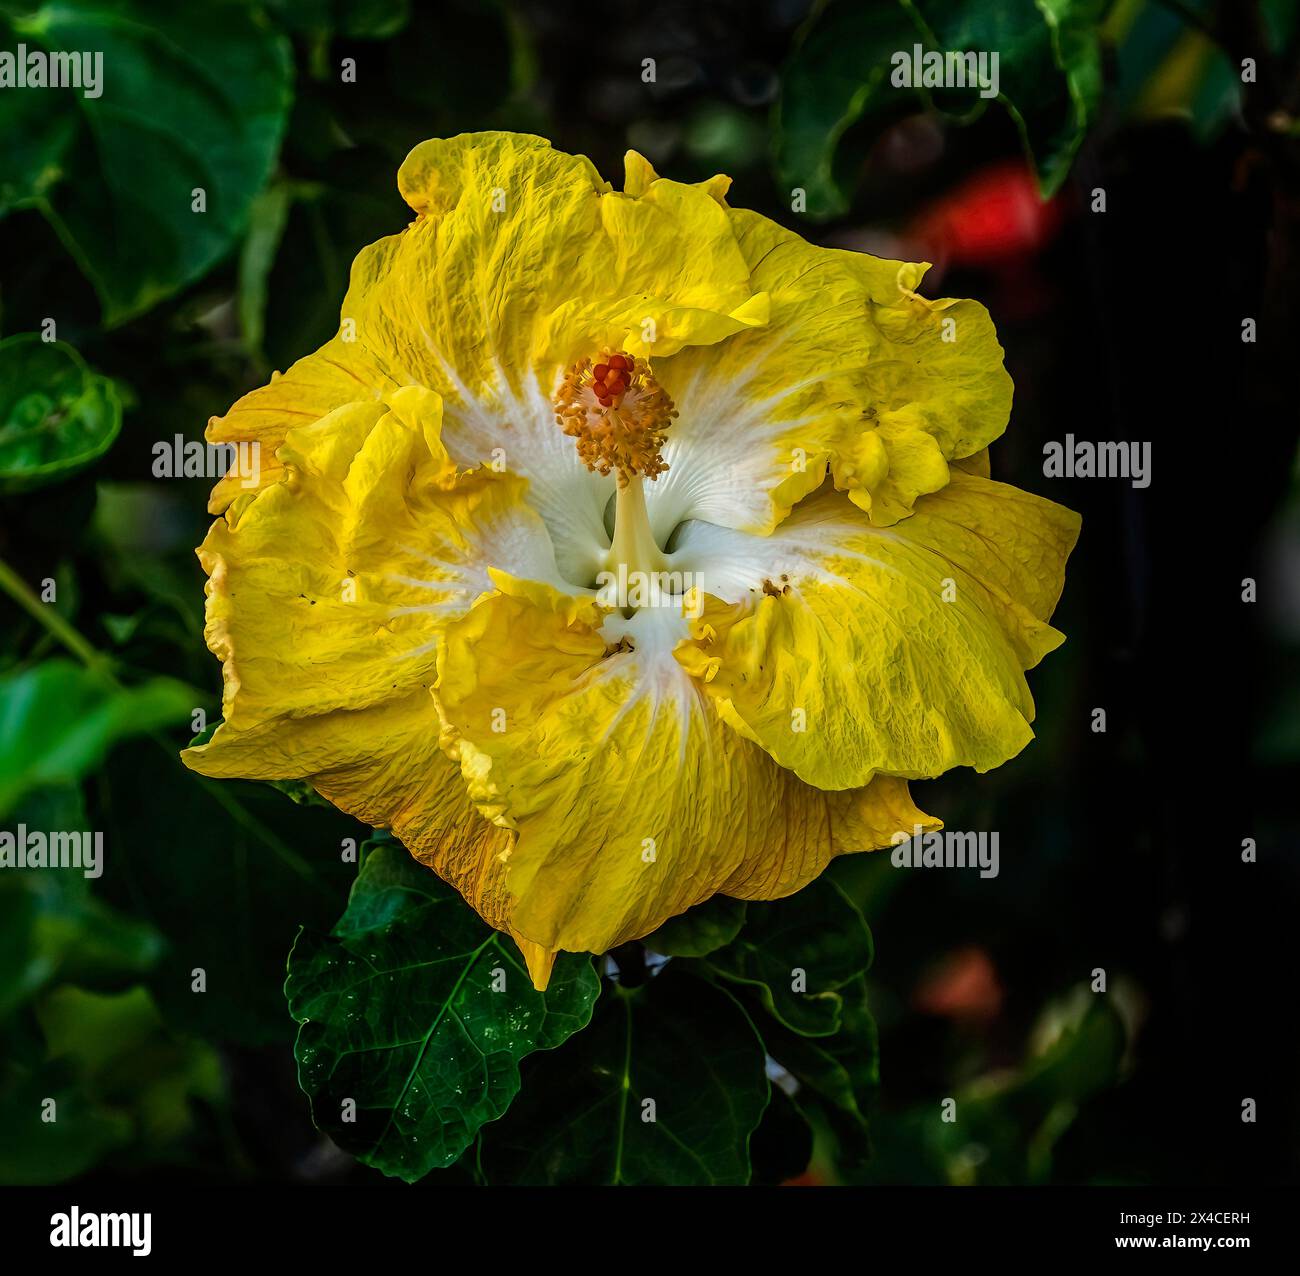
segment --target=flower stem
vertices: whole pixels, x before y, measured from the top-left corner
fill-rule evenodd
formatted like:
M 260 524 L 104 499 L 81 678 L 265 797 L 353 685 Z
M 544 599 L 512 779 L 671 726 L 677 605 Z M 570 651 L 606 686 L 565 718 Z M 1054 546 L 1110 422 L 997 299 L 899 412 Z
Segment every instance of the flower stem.
M 87 667 L 111 678 L 108 658 L 91 644 L 50 605 L 42 602 L 23 579 L 4 560 L 0 558 L 0 589 L 12 599 Z

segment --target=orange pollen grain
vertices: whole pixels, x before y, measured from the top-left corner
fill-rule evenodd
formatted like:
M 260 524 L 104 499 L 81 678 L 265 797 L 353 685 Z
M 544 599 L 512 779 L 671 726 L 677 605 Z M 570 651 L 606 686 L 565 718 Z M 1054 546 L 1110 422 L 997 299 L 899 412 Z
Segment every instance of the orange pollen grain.
M 616 471 L 620 488 L 639 475 L 653 480 L 668 468 L 660 456 L 666 432 L 677 413 L 671 398 L 654 379 L 647 361 L 619 351 L 603 351 L 596 359 L 586 358 L 573 365 L 563 376 L 554 398 L 557 422 L 565 434 L 576 439 L 579 457 L 590 470 L 606 475 Z

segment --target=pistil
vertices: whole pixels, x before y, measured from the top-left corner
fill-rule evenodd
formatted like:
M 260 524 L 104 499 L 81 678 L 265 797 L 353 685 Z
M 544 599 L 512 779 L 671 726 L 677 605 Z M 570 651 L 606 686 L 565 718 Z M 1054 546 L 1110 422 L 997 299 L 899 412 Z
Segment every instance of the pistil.
M 588 469 L 603 475 L 616 474 L 618 483 L 612 544 L 604 560 L 606 571 L 616 573 L 618 579 L 648 579 L 667 569 L 668 563 L 652 533 L 643 485 L 668 469 L 660 454 L 667 430 L 677 412 L 670 397 L 656 381 L 646 360 L 618 351 L 607 350 L 573 364 L 561 381 L 554 399 L 557 425 L 577 442 L 578 456 Z
M 617 571 L 620 565 L 625 565 L 629 577 L 642 572 L 647 579 L 653 573 L 668 570 L 668 561 L 658 546 L 651 529 L 644 491 L 643 479 L 639 476 L 632 476 L 625 482 L 621 482 L 616 496 L 614 535 L 606 560 L 607 570 Z

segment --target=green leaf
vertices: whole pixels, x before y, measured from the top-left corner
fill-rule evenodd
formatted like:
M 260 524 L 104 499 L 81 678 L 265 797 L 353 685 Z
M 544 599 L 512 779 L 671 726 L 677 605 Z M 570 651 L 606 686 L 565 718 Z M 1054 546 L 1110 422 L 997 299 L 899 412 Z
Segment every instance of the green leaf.
M 85 1094 L 67 1061 L 25 1067 L 8 1056 L 0 1066 L 0 1122 L 6 1134 L 0 1141 L 0 1183 L 7 1185 L 48 1185 L 71 1179 L 94 1167 L 111 1151 L 131 1141 L 134 1126 L 129 1114 L 99 1104 Z M 52 1099 L 57 1120 L 43 1121 L 43 1106 Z
M 91 372 L 73 348 L 61 342 L 45 343 L 37 334 L 25 333 L 0 341 L 0 493 L 8 494 L 37 488 L 68 477 L 87 467 L 111 446 L 121 429 L 122 407 L 115 383 Z
M 238 308 L 241 334 L 247 349 L 255 354 L 261 355 L 264 332 L 268 278 L 283 236 L 292 200 L 292 189 L 288 183 L 278 181 L 259 195 L 252 206 L 249 230 L 241 250 L 239 268 Z
M 806 25 L 800 41 L 782 72 L 782 89 L 774 120 L 774 142 L 777 171 L 784 188 L 805 190 L 808 214 L 824 218 L 846 212 L 851 192 L 834 174 L 836 151 L 845 132 L 865 114 L 876 116 L 878 131 L 893 113 L 903 108 L 899 96 L 888 84 L 891 54 L 910 47 L 916 38 L 916 26 L 895 0 L 861 3 L 850 2 L 830 5 Z
M 112 982 L 146 972 L 155 964 L 164 947 L 160 936 L 151 926 L 124 916 L 91 894 L 83 877 L 73 873 L 33 870 L 23 873 L 9 873 L 0 884 L 0 1019 L 59 978 L 97 983 Z
M 302 353 L 327 341 L 337 328 L 339 308 L 346 291 L 356 246 L 396 232 L 404 223 L 404 208 L 392 188 L 391 160 L 386 156 L 367 152 L 360 156 L 346 155 L 320 161 L 332 173 L 329 185 L 303 182 L 294 185 L 285 228 L 268 275 L 263 340 L 266 357 L 273 366 L 286 367 Z M 325 114 L 313 122 L 327 138 L 337 128 Z
M 7 881 L 0 883 L 0 1020 L 38 988 L 46 977 L 50 966 L 38 956 L 35 938 L 38 903 L 33 894 L 23 888 L 21 878 L 18 885 L 11 884 L 14 875 L 10 874 Z
M 564 1048 L 530 1066 L 522 1095 L 504 1119 L 483 1132 L 479 1163 L 492 1183 L 598 1185 L 743 1185 L 750 1180 L 749 1142 L 767 1107 L 769 1093 L 763 1046 L 742 1008 L 725 992 L 673 964 L 638 988 L 608 985 L 591 1026 Z
M 997 4 L 972 4 L 954 0 L 902 0 L 916 15 L 927 49 L 999 52 L 999 101 L 1010 114 L 1036 170 L 1044 199 L 1062 185 L 1100 99 L 1102 82 L 1099 27 L 1110 0 L 1004 0 Z M 979 101 L 973 92 L 966 97 L 967 106 Z
M 72 113 L 51 111 L 48 92 L 7 89 L 0 92 L 0 116 L 5 122 L 5 145 L 0 148 L 0 216 L 15 208 L 38 201 L 64 177 L 63 158 L 75 135 L 77 120 Z
M 703 957 L 732 942 L 739 933 L 746 917 L 746 905 L 744 901 L 718 895 L 670 920 L 642 941 L 647 949 L 669 956 L 688 957 Z
M 1242 111 L 1242 68 L 1204 32 L 1192 26 L 1170 6 L 1148 4 L 1127 15 L 1116 54 L 1114 81 L 1110 86 L 1110 98 L 1121 117 L 1144 119 L 1181 117 L 1190 120 L 1191 131 L 1199 144 L 1206 147 Z M 1292 0 L 1261 0 L 1258 9 L 1268 50 L 1283 57 L 1300 21 L 1300 7 Z M 1189 0 L 1184 8 L 1212 26 L 1216 0 Z
M 165 946 L 156 929 L 119 912 L 92 894 L 84 878 L 65 874 L 30 872 L 24 875 L 21 887 L 6 883 L 6 888 L 0 888 L 0 901 L 24 897 L 30 924 L 29 943 L 23 962 L 23 980 L 4 989 L 6 994 L 18 987 L 30 992 L 57 979 L 96 984 L 144 974 L 155 965 Z M 4 1011 L 5 997 L 0 995 L 0 1014 Z
M 0 133 L 20 137 L 33 112 L 32 94 L 50 117 L 49 133 L 0 168 L 7 197 L 0 199 L 0 210 L 31 202 L 45 214 L 98 292 L 107 324 L 114 325 L 141 313 L 201 276 L 227 254 L 244 227 L 251 204 L 274 166 L 291 99 L 292 67 L 289 46 L 250 6 L 226 0 L 197 5 L 160 6 L 143 0 L 85 0 L 74 5 L 50 3 L 2 29 L 4 47 L 74 54 L 89 50 L 103 57 L 94 97 L 83 88 L 9 89 L 0 94 Z M 195 190 L 204 191 L 206 211 L 194 211 Z
M 799 1087 L 793 1101 L 800 1110 L 815 1109 L 824 1115 L 839 1144 L 840 1159 L 851 1166 L 863 1163 L 869 1151 L 867 1114 L 879 1086 L 879 1045 L 875 1022 L 868 1008 L 866 979 L 860 976 L 844 987 L 842 1021 L 838 1032 L 827 1038 L 809 1038 L 766 1021 L 761 1031 L 769 1054 L 797 1080 Z
M 168 1033 L 152 1000 L 142 987 L 104 996 L 66 984 L 53 990 L 38 1003 L 35 1017 L 43 1040 L 12 1032 L 5 1041 L 0 1076 L 0 1183 L 55 1184 L 87 1171 L 108 1156 L 132 1152 L 145 1160 L 173 1154 L 194 1126 L 194 1101 L 215 1105 L 225 1097 L 220 1060 L 208 1046 Z
M 783 91 L 776 124 L 776 164 L 783 183 L 807 190 L 807 212 L 821 218 L 847 211 L 854 182 L 842 180 L 835 171 L 837 151 L 847 130 L 855 124 L 873 141 L 906 104 L 942 105 L 964 123 L 976 117 L 987 104 L 976 89 L 896 88 L 891 81 L 895 53 L 909 54 L 916 42 L 929 51 L 998 54 L 998 100 L 1010 114 L 1035 165 L 1044 198 L 1060 187 L 1099 101 L 1102 79 L 1098 29 L 1108 0 L 998 0 L 982 4 L 966 0 L 903 0 L 870 4 L 841 0 L 814 18 L 783 72 Z
M 4 819 L 24 794 L 41 787 L 76 781 L 99 765 L 115 740 L 174 724 L 190 714 L 190 694 L 181 684 L 159 677 L 132 689 L 113 686 L 83 667 L 58 658 L 0 679 L 0 819 Z
M 70 981 L 98 988 L 134 982 L 152 967 L 163 951 L 163 939 L 153 927 L 121 914 L 91 892 L 91 883 L 81 871 L 37 869 L 0 873 L 0 1019 L 54 982 Z M 90 831 L 92 825 L 77 785 L 63 785 L 30 793 L 17 808 L 11 822 L 49 833 Z
M 297 805 L 332 808 L 332 804 L 318 794 L 314 788 L 305 781 L 293 780 L 270 780 L 264 782 L 271 788 L 282 793 Z
M 365 827 L 330 806 L 296 806 L 262 783 L 212 780 L 188 770 L 174 751 L 147 740 L 115 749 L 93 792 L 92 818 L 100 821 L 113 870 L 101 882 L 112 902 L 149 922 L 167 938 L 170 955 L 151 974 L 148 983 L 171 1023 L 211 1039 L 250 1045 L 290 1042 L 294 1028 L 285 1010 L 282 988 L 285 957 L 302 923 L 326 929 L 338 915 L 356 873 L 355 849 L 366 833 Z M 206 988 L 194 991 L 192 971 L 204 971 Z
M 829 1036 L 841 1027 L 843 998 L 838 990 L 869 969 L 873 955 L 871 934 L 859 910 L 834 883 L 822 877 L 784 901 L 749 903 L 745 924 L 736 941 L 708 956 L 707 966 L 718 975 L 748 991 L 785 1027 L 807 1036 Z
M 116 910 L 92 892 L 92 881 L 77 869 L 29 868 L 0 873 L 0 1021 L 53 983 L 69 981 L 99 989 L 113 989 L 136 981 L 154 966 L 164 949 L 163 937 L 153 928 Z M 94 827 L 77 784 L 65 784 L 37 790 L 24 797 L 6 823 L 52 834 L 90 832 Z
M 1077 1119 L 1089 1098 L 1117 1082 L 1127 1033 L 1114 997 L 1094 993 L 1083 984 L 1048 1008 L 1038 1025 L 1026 1059 L 1018 1068 L 1005 1066 L 897 1114 L 882 1114 L 873 1127 L 874 1157 L 860 1177 L 863 1181 L 997 1185 L 1048 1182 L 1055 1145 Z M 955 1106 L 946 1114 L 945 1104 L 950 1098 Z
M 182 1136 L 191 1125 L 190 1098 L 199 1098 L 215 1104 L 225 1091 L 219 1060 L 210 1048 L 192 1040 L 172 1036 L 147 989 L 138 986 L 120 993 L 100 994 L 67 985 L 52 991 L 38 1006 L 37 1015 L 51 1060 L 68 1059 L 90 1095 L 105 1104 L 129 1111 L 135 1119 L 137 1139 L 150 1146 L 165 1146 Z
M 1043 1101 L 1062 1101 L 1077 1105 L 1114 1081 L 1125 1049 L 1126 1031 L 1113 1001 L 1080 986 L 1044 1011 L 1032 1040 L 1033 1057 L 1027 1065 L 1021 1083 L 1025 1092 Z
M 313 1119 L 338 1145 L 382 1172 L 411 1181 L 457 1160 L 483 1124 L 502 1115 L 519 1089 L 519 1059 L 535 1050 L 550 1050 L 587 1024 L 600 984 L 586 955 L 560 954 L 546 993 L 536 992 L 512 939 L 487 927 L 448 885 L 414 861 L 398 842 L 384 841 L 369 850 L 342 918 L 328 936 L 302 931 L 291 953 L 285 991 L 292 1017 L 301 1025 L 295 1048 L 301 1086 L 311 1099 Z M 347 1101 L 355 1102 L 355 1121 L 344 1117 Z
M 386 39 L 398 33 L 408 23 L 410 16 L 408 0 L 268 0 L 267 7 L 269 13 L 288 30 L 318 34 L 331 34 L 349 38 Z

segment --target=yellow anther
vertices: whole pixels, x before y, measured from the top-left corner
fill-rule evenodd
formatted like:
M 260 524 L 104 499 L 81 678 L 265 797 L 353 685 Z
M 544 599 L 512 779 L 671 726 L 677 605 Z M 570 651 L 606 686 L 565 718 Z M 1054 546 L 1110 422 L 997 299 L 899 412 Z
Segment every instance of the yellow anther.
M 670 397 L 655 380 L 646 361 L 621 352 L 607 350 L 595 359 L 586 358 L 573 365 L 565 375 L 555 395 L 556 421 L 564 433 L 576 439 L 579 457 L 589 469 L 605 475 L 616 471 L 621 489 L 636 475 L 653 479 L 668 468 L 660 455 L 667 429 L 677 412 Z

